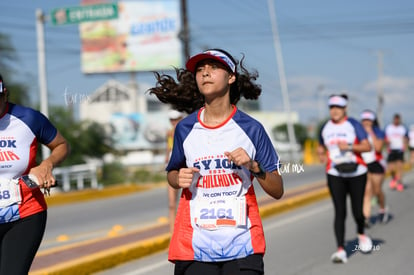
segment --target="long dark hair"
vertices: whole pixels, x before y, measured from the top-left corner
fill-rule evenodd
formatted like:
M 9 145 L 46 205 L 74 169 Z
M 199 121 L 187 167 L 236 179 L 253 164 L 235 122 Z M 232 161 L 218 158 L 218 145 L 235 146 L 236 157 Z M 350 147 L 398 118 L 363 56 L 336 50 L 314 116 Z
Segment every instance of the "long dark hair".
M 171 105 L 173 109 L 187 113 L 191 113 L 205 105 L 205 99 L 198 89 L 195 78 L 196 75 L 184 68 L 174 68 L 175 70 L 177 81 L 170 75 L 153 72 L 157 81 L 155 87 L 149 89 L 148 92 L 157 96 L 160 101 Z M 230 87 L 230 103 L 236 105 L 242 96 L 247 99 L 252 100 L 257 100 L 262 91 L 260 85 L 255 83 L 259 73 L 255 70 L 251 73 L 243 66 L 244 54 L 239 64 L 229 53 L 221 49 L 210 49 L 212 50 L 221 51 L 231 58 L 240 69 L 235 71 L 236 80 Z

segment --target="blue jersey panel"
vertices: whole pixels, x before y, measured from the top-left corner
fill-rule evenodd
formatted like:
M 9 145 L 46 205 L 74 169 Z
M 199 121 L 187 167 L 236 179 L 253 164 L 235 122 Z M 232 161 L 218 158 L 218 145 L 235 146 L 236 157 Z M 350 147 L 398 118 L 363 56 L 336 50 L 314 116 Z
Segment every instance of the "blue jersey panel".
M 256 148 L 256 156 L 253 158 L 260 163 L 265 170 L 270 172 L 280 169 L 280 161 L 276 151 L 269 137 L 261 123 L 245 113 L 238 110 L 233 119 L 245 132 L 252 142 Z
M 36 137 L 39 142 L 43 144 L 49 144 L 56 136 L 57 130 L 43 114 L 38 111 L 22 106 L 9 103 L 9 113 L 22 121 L 31 129 L 33 133 Z
M 362 141 L 363 139 L 367 139 L 368 137 L 367 133 L 360 122 L 353 118 L 348 118 L 348 120 L 352 125 L 354 127 L 355 131 L 358 141 Z

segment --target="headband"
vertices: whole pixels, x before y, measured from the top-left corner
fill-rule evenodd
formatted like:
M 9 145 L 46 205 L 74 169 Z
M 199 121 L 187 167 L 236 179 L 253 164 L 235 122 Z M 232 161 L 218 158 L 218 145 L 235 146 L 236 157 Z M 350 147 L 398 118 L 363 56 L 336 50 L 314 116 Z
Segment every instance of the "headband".
M 369 120 L 374 121 L 376 118 L 375 114 L 373 112 L 367 111 L 363 111 L 365 112 L 362 112 L 360 116 L 361 118 L 361 120 Z
M 329 107 L 334 106 L 342 107 L 343 108 L 347 106 L 347 99 L 341 96 L 335 96 L 337 95 L 330 97 L 328 103 Z

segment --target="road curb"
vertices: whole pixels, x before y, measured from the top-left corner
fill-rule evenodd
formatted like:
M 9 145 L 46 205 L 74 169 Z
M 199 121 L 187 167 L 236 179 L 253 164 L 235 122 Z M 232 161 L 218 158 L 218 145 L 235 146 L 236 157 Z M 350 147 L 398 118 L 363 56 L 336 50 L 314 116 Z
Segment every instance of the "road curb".
M 92 254 L 82 258 L 54 265 L 54 266 L 34 271 L 29 273 L 31 275 L 75 275 L 89 274 L 101 271 L 129 261 L 138 259 L 145 256 L 168 248 L 171 234 L 167 233 L 143 241 L 133 242 L 129 244 L 116 247 Z M 330 194 L 326 186 L 302 194 L 296 195 L 287 199 L 273 202 L 260 207 L 260 214 L 262 218 L 265 218 L 283 213 L 327 198 Z
M 67 204 L 72 203 L 76 203 L 99 199 L 102 199 L 117 196 L 130 194 L 143 191 L 162 186 L 162 184 L 141 184 L 143 185 L 135 184 L 123 184 L 121 185 L 109 186 L 102 189 L 90 189 L 78 191 L 66 192 L 62 192 L 54 194 L 49 197 L 45 197 L 48 206 L 54 206 Z
M 89 274 L 107 269 L 123 263 L 149 255 L 167 248 L 169 244 L 170 234 L 166 233 L 143 241 L 133 242 L 129 244 L 109 249 L 78 259 L 55 265 L 55 266 L 28 273 L 31 275 L 71 275 L 75 274 L 78 275 Z

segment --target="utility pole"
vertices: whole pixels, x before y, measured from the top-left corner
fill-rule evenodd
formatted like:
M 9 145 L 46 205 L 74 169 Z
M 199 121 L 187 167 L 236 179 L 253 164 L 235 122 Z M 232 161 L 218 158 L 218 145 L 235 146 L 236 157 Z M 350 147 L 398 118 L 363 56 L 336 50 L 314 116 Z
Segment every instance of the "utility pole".
M 190 57 L 190 53 L 189 38 L 190 38 L 189 31 L 188 19 L 187 10 L 187 5 L 186 0 L 181 0 L 181 15 L 182 25 L 182 29 L 180 33 L 180 37 L 183 43 L 183 50 L 184 58 L 185 60 Z
M 37 38 L 38 60 L 38 76 L 39 82 L 40 104 L 40 111 L 48 118 L 48 101 L 47 88 L 46 69 L 45 46 L 44 30 L 45 16 L 41 9 L 36 9 L 36 30 Z M 44 160 L 50 155 L 50 151 L 47 147 L 43 145 L 42 148 L 42 156 Z
M 322 84 L 321 84 L 317 86 L 317 92 L 316 90 L 318 101 L 318 112 L 319 110 L 318 117 L 318 123 L 319 123 L 324 120 L 324 110 L 326 109 L 325 106 L 324 98 L 325 92 L 324 93 L 325 86 Z
M 296 146 L 296 140 L 291 116 L 290 111 L 290 103 L 289 99 L 287 83 L 285 73 L 283 58 L 280 40 L 278 30 L 277 22 L 273 0 L 268 0 L 269 12 L 271 23 L 273 35 L 274 45 L 278 67 L 282 95 L 284 107 L 287 114 L 287 126 L 291 160 L 293 160 L 294 156 L 293 151 Z
M 384 99 L 383 80 L 383 51 L 379 51 L 377 52 L 378 58 L 378 81 L 377 100 L 377 112 L 376 110 L 378 122 L 381 126 L 383 121 L 383 116 L 382 112 L 383 112 Z

